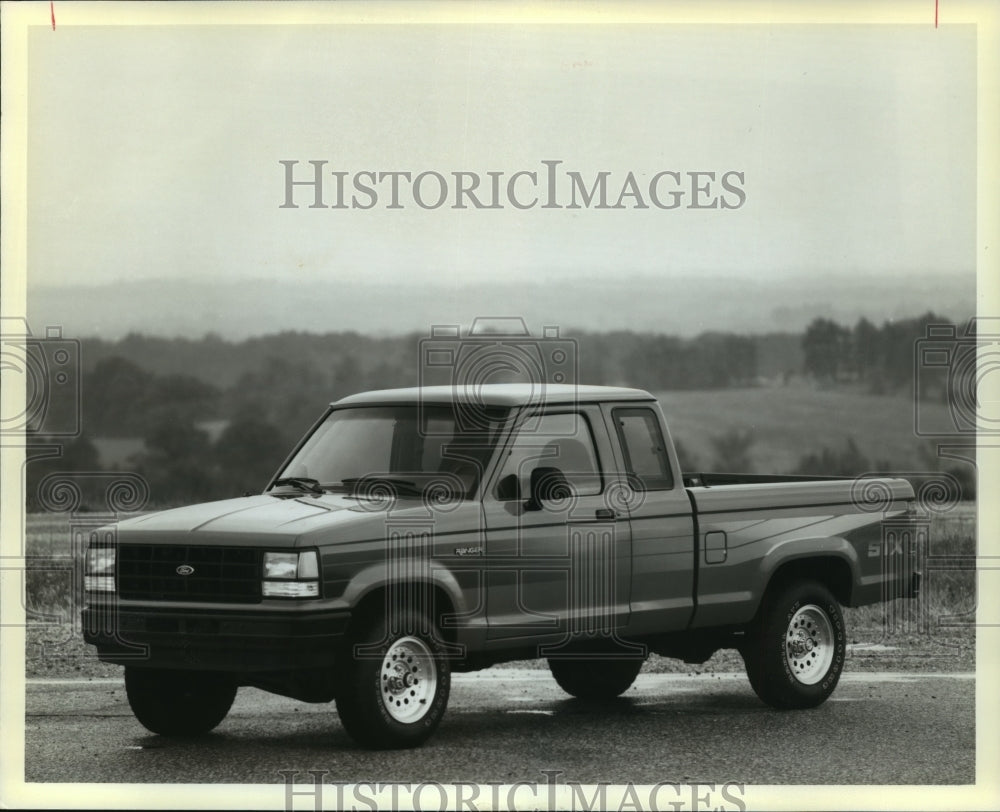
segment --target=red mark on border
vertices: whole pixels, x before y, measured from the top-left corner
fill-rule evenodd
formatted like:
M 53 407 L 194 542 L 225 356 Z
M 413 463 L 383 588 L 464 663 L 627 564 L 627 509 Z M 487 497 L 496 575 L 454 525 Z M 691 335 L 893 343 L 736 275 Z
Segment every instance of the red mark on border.
M 939 0 L 935 0 L 935 28 L 938 28 L 938 12 Z
M 56 19 L 54 9 L 54 0 L 50 0 L 50 10 L 52 30 L 54 31 L 56 28 Z

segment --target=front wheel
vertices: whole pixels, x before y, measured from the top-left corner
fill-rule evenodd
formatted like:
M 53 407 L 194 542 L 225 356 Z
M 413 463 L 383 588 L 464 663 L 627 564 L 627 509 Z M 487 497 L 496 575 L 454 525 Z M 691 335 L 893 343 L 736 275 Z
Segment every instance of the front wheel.
M 758 617 L 748 631 L 748 639 L 742 650 L 748 676 L 754 691 L 765 702 L 779 709 L 798 709 L 819 706 L 833 693 L 842 672 L 846 653 L 846 637 L 842 613 L 836 600 L 825 586 L 817 582 L 802 582 L 789 585 L 765 596 Z
M 438 630 L 426 617 L 416 617 L 405 623 L 403 629 L 390 631 L 383 620 L 373 621 L 356 639 L 352 650 L 345 653 L 336 700 L 337 710 L 345 730 L 361 745 L 374 749 L 411 748 L 422 743 L 434 732 L 446 709 L 450 691 L 450 668 Z
M 592 659 L 582 658 L 576 659 L 552 658 L 548 660 L 551 673 L 561 688 L 568 693 L 578 698 L 588 700 L 606 700 L 613 699 L 623 693 L 632 685 L 644 662 L 642 658 Z
M 125 685 L 128 702 L 135 716 L 142 725 L 152 732 L 164 736 L 196 736 L 204 734 L 216 727 L 228 714 L 237 693 L 237 684 L 223 676 L 209 673 L 125 667 Z

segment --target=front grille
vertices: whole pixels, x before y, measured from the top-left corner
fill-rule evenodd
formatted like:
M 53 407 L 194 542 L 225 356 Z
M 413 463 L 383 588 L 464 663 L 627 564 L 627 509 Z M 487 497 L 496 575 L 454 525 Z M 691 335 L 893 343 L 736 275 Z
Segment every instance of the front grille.
M 261 601 L 261 552 L 252 548 L 215 547 L 180 545 L 145 545 L 121 544 L 118 549 L 117 564 L 118 593 L 122 599 L 137 600 L 222 602 L 244 603 Z M 177 572 L 185 566 L 193 571 L 184 576 Z

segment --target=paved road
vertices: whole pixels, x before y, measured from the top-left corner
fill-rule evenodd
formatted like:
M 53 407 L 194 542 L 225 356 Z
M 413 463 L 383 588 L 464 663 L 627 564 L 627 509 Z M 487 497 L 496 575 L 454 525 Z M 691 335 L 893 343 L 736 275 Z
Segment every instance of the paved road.
M 655 783 L 659 781 L 762 784 L 958 784 L 975 782 L 975 682 L 972 674 L 847 674 L 826 705 L 806 712 L 777 712 L 758 702 L 742 674 L 691 675 L 643 674 L 622 700 L 596 708 L 565 697 L 545 671 L 494 669 L 454 677 L 450 707 L 436 735 L 420 750 L 373 753 L 358 749 L 338 725 L 334 705 L 310 705 L 242 688 L 230 716 L 207 739 L 182 741 L 150 735 L 131 717 L 121 681 L 30 680 L 27 685 L 26 780 L 70 782 L 196 782 L 283 783 L 279 770 L 300 770 L 304 781 L 313 781 L 305 770 L 323 770 L 327 782 L 394 781 L 546 782 L 542 770 L 558 770 L 560 782 Z

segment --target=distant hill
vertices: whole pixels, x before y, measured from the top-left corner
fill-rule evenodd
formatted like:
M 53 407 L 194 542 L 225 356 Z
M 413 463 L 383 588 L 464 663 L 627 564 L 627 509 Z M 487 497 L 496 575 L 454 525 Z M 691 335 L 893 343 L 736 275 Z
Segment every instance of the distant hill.
M 433 324 L 468 324 L 475 316 L 520 315 L 535 332 L 548 325 L 593 331 L 634 330 L 690 337 L 709 330 L 743 334 L 798 333 L 819 315 L 849 326 L 864 316 L 876 323 L 933 309 L 963 319 L 975 311 L 975 274 L 913 276 L 905 280 L 873 277 L 825 276 L 788 280 L 738 276 L 705 278 L 677 273 L 662 278 L 636 277 L 613 269 L 600 279 L 548 280 L 542 273 L 537 281 L 520 283 L 500 281 L 386 285 L 355 275 L 317 277 L 304 275 L 241 280 L 198 278 L 173 280 L 123 281 L 113 284 L 28 288 L 28 316 L 36 333 L 48 325 L 62 325 L 66 335 L 114 340 L 134 331 L 155 336 L 199 338 L 210 332 L 234 340 L 286 331 L 321 333 L 351 331 L 369 335 L 428 334 Z

